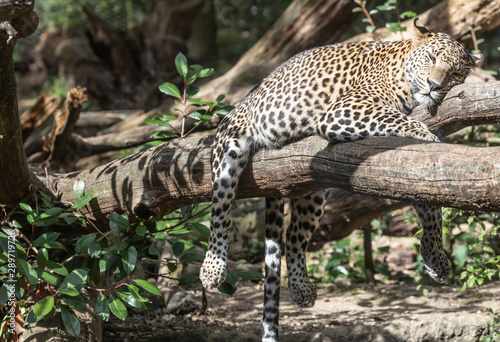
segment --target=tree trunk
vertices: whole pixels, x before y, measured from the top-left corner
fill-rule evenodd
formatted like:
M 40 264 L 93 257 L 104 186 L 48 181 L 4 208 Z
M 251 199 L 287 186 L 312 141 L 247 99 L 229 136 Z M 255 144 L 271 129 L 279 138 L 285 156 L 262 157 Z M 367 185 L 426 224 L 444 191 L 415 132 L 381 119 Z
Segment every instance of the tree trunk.
M 0 27 L 0 93 L 2 97 L 0 103 L 0 169 L 2 173 L 0 180 L 0 205 L 14 206 L 30 192 L 30 185 L 35 184 L 41 188 L 41 183 L 33 177 L 29 169 L 23 147 L 22 134 L 16 91 L 16 84 L 13 59 L 12 55 L 18 33 L 15 28 L 8 22 L 1 22 Z M 29 12 L 33 9 L 33 1 L 16 2 L 12 1 L 0 1 L 0 18 L 4 20 L 15 19 L 14 15 L 31 16 Z

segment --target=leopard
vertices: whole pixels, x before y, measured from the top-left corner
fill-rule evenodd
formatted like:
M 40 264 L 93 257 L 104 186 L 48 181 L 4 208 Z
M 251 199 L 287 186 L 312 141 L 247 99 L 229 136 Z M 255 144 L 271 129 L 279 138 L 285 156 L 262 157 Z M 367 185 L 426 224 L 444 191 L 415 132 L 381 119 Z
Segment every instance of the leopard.
M 416 106 L 424 104 L 433 114 L 452 87 L 464 82 L 471 70 L 481 65 L 483 58 L 481 54 L 469 54 L 464 47 L 447 33 L 433 33 L 416 18 L 413 22 L 413 38 L 400 41 L 375 41 L 339 43 L 310 49 L 297 54 L 276 68 L 257 84 L 235 108 L 221 120 L 215 135 L 211 156 L 212 186 L 212 207 L 208 247 L 199 275 L 202 285 L 209 290 L 218 288 L 226 277 L 228 238 L 231 224 L 230 211 L 242 173 L 249 163 L 252 153 L 262 149 L 276 149 L 314 135 L 321 137 L 332 143 L 343 143 L 375 136 L 393 136 L 411 138 L 438 143 L 442 140 L 423 123 L 409 116 Z M 301 198 L 290 198 L 291 217 L 283 239 L 285 198 L 266 198 L 265 228 L 264 305 L 262 324 L 262 342 L 278 342 L 281 257 L 283 243 L 285 250 L 290 298 L 300 307 L 310 307 L 315 304 L 317 293 L 307 274 L 306 249 L 313 232 L 320 224 L 329 190 L 325 189 Z M 427 273 L 440 284 L 446 280 L 450 272 L 448 259 L 443 249 L 441 208 L 423 203 L 414 202 L 414 206 L 423 227 L 420 251 Z

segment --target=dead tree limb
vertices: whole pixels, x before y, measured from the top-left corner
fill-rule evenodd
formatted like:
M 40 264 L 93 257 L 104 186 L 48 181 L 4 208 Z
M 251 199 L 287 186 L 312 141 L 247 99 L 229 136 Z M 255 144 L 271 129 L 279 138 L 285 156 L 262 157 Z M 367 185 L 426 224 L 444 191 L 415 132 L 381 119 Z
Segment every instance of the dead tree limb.
M 26 141 L 27 138 L 31 133 L 51 116 L 59 106 L 60 102 L 55 95 L 42 94 L 37 100 L 36 104 L 22 114 L 20 118 L 21 121 L 23 141 Z
M 72 136 L 73 130 L 78 119 L 83 105 L 87 98 L 86 89 L 84 88 L 77 87 L 69 90 L 64 105 L 63 110 L 56 112 L 53 128 L 44 144 L 43 150 L 48 154 L 47 160 L 62 161 L 67 155 L 67 148 L 72 140 Z
M 358 142 L 332 145 L 319 138 L 309 138 L 276 151 L 261 151 L 255 154 L 241 181 L 238 193 L 239 198 L 262 196 L 281 196 L 295 198 L 325 188 L 334 187 L 358 193 L 407 201 L 414 201 L 474 210 L 500 210 L 500 147 L 482 148 L 448 144 L 433 144 L 415 140 L 390 138 L 372 138 Z M 51 182 L 47 183 L 61 193 L 63 200 L 71 201 L 74 179 L 84 179 L 87 185 L 86 192 L 95 194 L 97 199 L 86 208 L 87 215 L 101 219 L 113 212 L 126 212 L 132 220 L 157 219 L 177 208 L 195 202 L 210 201 L 211 197 L 209 152 L 212 145 L 212 137 L 177 139 L 144 152 L 85 171 L 51 176 Z M 424 121 L 436 120 L 432 128 L 458 129 L 462 126 L 458 124 L 449 125 L 447 118 L 455 108 L 460 108 L 460 115 L 453 119 L 476 117 L 475 122 L 500 123 L 500 82 L 462 85 L 454 88 L 445 99 L 439 113 L 440 119 L 431 117 L 427 112 L 421 114 Z

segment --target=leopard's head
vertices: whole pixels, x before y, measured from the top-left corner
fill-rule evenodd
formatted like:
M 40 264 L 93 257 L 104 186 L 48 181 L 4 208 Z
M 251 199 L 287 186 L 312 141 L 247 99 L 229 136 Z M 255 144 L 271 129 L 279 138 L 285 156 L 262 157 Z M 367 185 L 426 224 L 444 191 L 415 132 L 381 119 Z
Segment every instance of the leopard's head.
M 469 54 L 460 43 L 445 33 L 432 33 L 415 18 L 414 27 L 416 34 L 414 41 L 414 48 L 410 53 L 406 61 L 405 68 L 406 77 L 411 86 L 414 98 L 418 103 L 423 104 L 430 108 L 434 107 L 440 104 L 447 93 L 453 86 L 463 83 L 465 79 L 473 68 L 481 66 L 483 59 L 482 54 Z

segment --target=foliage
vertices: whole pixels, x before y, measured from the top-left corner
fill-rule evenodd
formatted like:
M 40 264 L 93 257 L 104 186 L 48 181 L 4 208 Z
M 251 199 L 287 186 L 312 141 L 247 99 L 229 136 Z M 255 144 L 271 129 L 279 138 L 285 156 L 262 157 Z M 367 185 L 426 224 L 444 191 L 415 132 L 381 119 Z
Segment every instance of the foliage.
M 273 1 L 259 0 L 215 0 L 214 5 L 217 28 L 217 37 L 218 55 L 220 59 L 227 61 L 232 64 L 238 60 L 256 41 L 264 35 L 267 30 L 271 27 L 292 1 L 293 0 L 277 0 Z
M 387 0 L 384 4 L 376 6 L 374 9 L 368 10 L 366 6 L 367 2 L 366 0 L 355 0 L 355 3 L 359 5 L 353 9 L 353 12 L 364 12 L 366 17 L 362 21 L 368 24 L 365 29 L 366 31 L 371 33 L 377 28 L 372 16 L 384 12 L 390 12 L 395 11 L 397 22 L 386 22 L 386 27 L 390 29 L 391 32 L 399 32 L 406 31 L 406 27 L 401 27 L 401 20 L 403 19 L 414 18 L 418 15 L 412 11 L 407 11 L 400 13 L 397 0 Z
M 171 278 L 182 264 L 198 262 L 204 258 L 205 242 L 200 242 L 201 248 L 195 247 L 195 240 L 200 236 L 205 241 L 210 232 L 202 222 L 210 216 L 210 206 L 206 204 L 193 205 L 177 210 L 158 222 L 131 223 L 125 214 L 110 214 L 109 219 L 109 231 L 103 232 L 80 213 L 80 209 L 92 203 L 94 195 L 85 194 L 83 181 L 79 180 L 74 185 L 75 203 L 66 206 L 41 192 L 35 208 L 25 203 L 21 203 L 18 210 L 12 213 L 17 218 L 4 221 L 0 237 L 1 252 L 0 257 L 0 307 L 5 314 L 10 307 L 20 311 L 20 320 L 26 325 L 60 314 L 67 332 L 73 336 L 80 335 L 80 323 L 76 312 L 86 312 L 85 292 L 95 299 L 91 304 L 96 315 L 107 321 L 113 316 L 123 320 L 128 316 L 128 308 L 147 310 L 151 308 L 151 295 L 162 295 L 154 284 L 140 278 L 148 273 L 146 265 L 165 264 L 170 272 L 158 276 Z M 220 291 L 231 295 L 235 290 L 239 277 L 250 279 L 262 279 L 262 274 L 245 270 L 237 267 L 245 260 L 241 260 L 228 274 L 226 281 L 219 287 Z M 91 226 L 98 232 L 74 236 L 66 236 L 56 231 L 67 225 L 77 225 L 83 228 Z M 198 270 L 177 279 L 180 285 L 188 285 L 198 280 Z M 171 257 L 159 259 L 165 248 L 169 248 Z M 6 314 L 1 325 L 6 328 L 9 318 Z M 15 245 L 8 240 L 15 236 Z M 204 295 L 204 308 L 208 304 Z M 23 235 L 30 230 L 31 236 Z M 5 334 L 9 334 L 9 329 L 4 329 Z
M 333 283 L 336 279 L 341 278 L 348 279 L 358 283 L 367 281 L 365 271 L 365 252 L 363 242 L 363 233 L 357 232 L 353 238 L 344 238 L 338 241 L 333 241 L 330 248 L 325 248 L 314 253 L 313 258 L 308 264 L 308 275 L 314 282 Z M 387 282 L 389 273 L 387 267 L 376 263 L 375 268 L 376 272 L 380 274 L 380 278 L 384 283 Z M 372 234 L 372 242 L 380 236 L 382 230 L 377 227 L 381 222 L 377 220 L 372 220 L 372 228 L 377 229 L 377 234 Z M 381 247 L 374 252 L 378 254 L 387 252 L 387 247 Z
M 131 0 L 85 0 L 77 2 L 69 0 L 47 0 L 35 2 L 37 12 L 40 18 L 41 25 L 47 25 L 53 27 L 61 27 L 67 32 L 69 36 L 83 36 L 85 29 L 89 28 L 88 20 L 82 10 L 83 7 L 91 9 L 110 25 L 112 28 L 125 30 L 132 27 L 133 23 L 143 18 L 145 14 L 150 10 L 151 2 L 144 0 L 135 1 Z
M 211 76 L 215 71 L 211 68 L 204 68 L 199 65 L 188 65 L 186 57 L 180 52 L 175 59 L 175 63 L 177 71 L 183 80 L 183 88 L 181 92 L 177 86 L 169 82 L 165 82 L 159 86 L 159 90 L 164 93 L 175 98 L 175 104 L 181 107 L 174 107 L 174 112 L 179 112 L 179 117 L 171 114 L 166 114 L 160 117 L 148 117 L 145 121 L 146 124 L 156 124 L 163 127 L 172 129 L 175 133 L 171 131 L 157 131 L 150 136 L 153 138 L 163 138 L 184 137 L 191 133 L 199 124 L 204 124 L 211 120 L 213 115 L 225 115 L 234 107 L 223 104 L 224 95 L 219 95 L 215 101 L 205 101 L 194 97 L 200 89 L 192 85 L 197 79 Z M 185 125 L 188 117 L 197 121 L 190 130 L 186 132 Z M 170 121 L 181 120 L 181 126 L 180 130 L 170 124 Z M 161 141 L 148 142 L 148 147 L 153 146 L 161 142 Z M 191 107 L 195 107 L 197 109 L 191 112 Z

